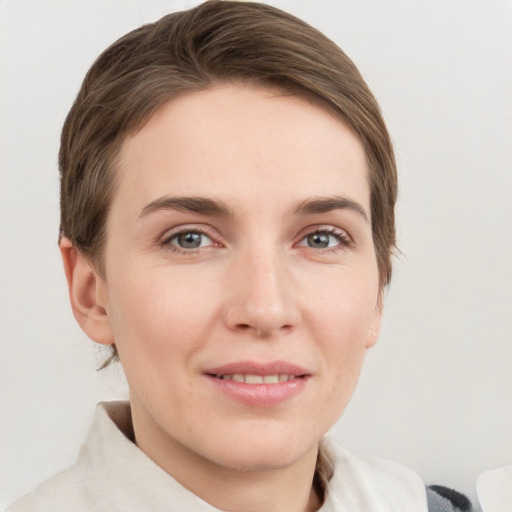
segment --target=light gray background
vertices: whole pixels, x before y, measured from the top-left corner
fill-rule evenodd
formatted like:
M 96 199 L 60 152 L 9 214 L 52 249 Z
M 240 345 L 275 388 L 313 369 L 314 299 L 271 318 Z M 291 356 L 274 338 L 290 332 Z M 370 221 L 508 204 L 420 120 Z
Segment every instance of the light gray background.
M 476 477 L 483 470 L 512 462 L 512 38 L 512 2 L 508 0 L 384 0 L 276 1 L 270 2 L 301 17 L 332 37 L 356 62 L 379 99 L 396 146 L 401 177 L 398 239 L 402 251 L 386 303 L 384 328 L 378 345 L 370 351 L 359 387 L 347 412 L 331 432 L 342 445 L 363 453 L 397 460 L 416 470 L 428 482 L 453 486 L 473 497 Z M 152 0 L 73 0 L 0 0 L 0 340 L 0 509 L 73 460 L 98 401 L 127 395 L 119 370 L 95 371 L 99 358 L 93 346 L 74 323 L 67 300 L 67 291 L 57 248 L 58 204 L 57 153 L 61 126 L 85 72 L 99 52 L 126 31 L 195 2 Z

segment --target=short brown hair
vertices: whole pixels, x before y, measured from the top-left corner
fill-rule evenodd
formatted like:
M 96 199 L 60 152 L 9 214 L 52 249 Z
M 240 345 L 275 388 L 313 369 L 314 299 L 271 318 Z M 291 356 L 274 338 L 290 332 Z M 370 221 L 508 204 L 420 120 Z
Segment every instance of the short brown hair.
M 101 273 L 106 221 L 116 179 L 116 156 L 125 137 L 141 129 L 155 111 L 168 100 L 183 92 L 207 88 L 222 82 L 243 82 L 259 86 L 277 88 L 285 93 L 305 98 L 334 113 L 357 134 L 365 149 L 369 172 L 372 230 L 378 264 L 381 287 L 390 282 L 391 258 L 395 243 L 394 209 L 397 190 L 396 166 L 392 145 L 377 102 L 356 67 L 343 51 L 321 33 L 297 18 L 270 6 L 258 3 L 211 0 L 193 9 L 168 15 L 154 23 L 143 26 L 123 36 L 100 55 L 87 74 L 63 127 L 59 161 L 61 181 L 61 236 L 67 237 L 80 252 L 93 261 Z

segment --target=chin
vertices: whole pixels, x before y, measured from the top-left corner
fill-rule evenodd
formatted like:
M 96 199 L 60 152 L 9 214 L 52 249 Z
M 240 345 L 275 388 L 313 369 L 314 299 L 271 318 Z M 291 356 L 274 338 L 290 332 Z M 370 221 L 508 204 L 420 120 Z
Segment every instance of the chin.
M 238 471 L 249 472 L 268 471 L 282 469 L 291 466 L 302 458 L 306 453 L 299 453 L 295 452 L 291 453 L 284 450 L 277 451 L 269 451 L 266 453 L 259 452 L 255 453 L 248 452 L 244 450 L 244 453 L 239 453 L 224 457 L 221 456 L 219 460 L 214 462 L 223 467 Z
M 251 431 L 253 435 L 233 436 L 218 443 L 216 452 L 209 459 L 221 466 L 241 471 L 253 471 L 274 470 L 290 466 L 314 450 L 315 458 L 321 436 L 312 438 L 292 432 L 288 429 L 284 428 L 277 432 L 255 426 Z M 220 451 L 223 447 L 226 449 Z

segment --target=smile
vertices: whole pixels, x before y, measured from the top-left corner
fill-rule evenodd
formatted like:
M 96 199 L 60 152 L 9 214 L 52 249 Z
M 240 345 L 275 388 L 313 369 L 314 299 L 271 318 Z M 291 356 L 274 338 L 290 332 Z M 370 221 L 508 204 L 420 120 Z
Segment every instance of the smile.
M 269 407 L 283 404 L 303 391 L 313 374 L 303 368 L 287 362 L 280 361 L 264 363 L 246 361 L 227 364 L 207 370 L 204 374 L 213 385 L 213 389 L 230 399 L 247 406 L 256 407 Z
M 298 376 L 287 374 L 258 375 L 256 374 L 225 374 L 223 375 L 217 375 L 213 376 L 222 380 L 232 380 L 238 382 L 249 384 L 276 384 L 280 382 L 285 382 L 300 377 Z

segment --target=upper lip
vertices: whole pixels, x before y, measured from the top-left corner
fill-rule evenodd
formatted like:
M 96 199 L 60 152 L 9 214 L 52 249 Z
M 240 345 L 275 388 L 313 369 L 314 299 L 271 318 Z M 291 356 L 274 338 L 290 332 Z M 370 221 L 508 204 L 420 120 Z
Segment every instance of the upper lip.
M 311 374 L 307 370 L 295 364 L 284 361 L 261 362 L 251 361 L 239 361 L 225 364 L 215 367 L 209 368 L 203 373 L 211 375 L 217 375 L 250 374 L 263 376 L 270 375 L 282 374 L 298 376 L 303 376 Z

